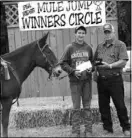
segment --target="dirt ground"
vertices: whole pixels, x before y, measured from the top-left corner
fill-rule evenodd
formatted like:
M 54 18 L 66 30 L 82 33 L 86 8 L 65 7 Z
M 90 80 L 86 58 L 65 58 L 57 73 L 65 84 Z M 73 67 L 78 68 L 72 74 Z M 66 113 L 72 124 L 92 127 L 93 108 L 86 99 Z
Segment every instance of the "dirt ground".
M 71 137 L 71 126 L 57 126 L 53 127 L 43 127 L 39 128 L 27 129 L 20 130 L 14 129 L 9 129 L 9 137 Z M 114 124 L 114 134 L 106 135 L 105 135 L 103 131 L 102 126 L 101 124 L 96 125 L 95 123 L 93 126 L 93 137 L 108 137 L 106 136 L 111 137 L 124 137 L 123 133 L 122 132 L 121 128 L 119 124 Z M 83 138 L 83 134 L 84 128 L 85 127 L 81 126 L 81 135 Z

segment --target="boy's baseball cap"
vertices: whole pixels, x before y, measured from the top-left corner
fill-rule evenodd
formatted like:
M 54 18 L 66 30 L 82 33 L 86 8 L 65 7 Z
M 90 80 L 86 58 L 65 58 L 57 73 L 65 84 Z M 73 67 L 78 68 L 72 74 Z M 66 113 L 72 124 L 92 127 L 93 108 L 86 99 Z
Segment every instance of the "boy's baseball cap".
M 86 34 L 87 32 L 87 31 L 85 27 L 81 25 L 81 26 L 76 27 L 75 29 L 75 33 L 77 33 L 78 30 L 84 30 Z
M 112 31 L 113 29 L 111 24 L 110 23 L 106 23 L 103 27 L 104 32 L 107 31 L 113 32 Z

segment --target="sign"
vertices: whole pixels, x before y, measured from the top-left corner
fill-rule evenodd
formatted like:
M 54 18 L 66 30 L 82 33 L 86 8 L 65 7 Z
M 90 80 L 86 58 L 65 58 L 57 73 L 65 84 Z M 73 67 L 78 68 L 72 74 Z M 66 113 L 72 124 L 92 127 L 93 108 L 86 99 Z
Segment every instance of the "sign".
M 18 3 L 19 23 L 20 30 L 24 31 L 31 30 L 46 30 L 57 29 L 72 28 L 76 27 L 80 25 L 84 25 L 85 27 L 94 26 L 99 26 L 104 25 L 106 21 L 105 8 L 105 1 L 31 1 L 27 2 L 20 2 Z

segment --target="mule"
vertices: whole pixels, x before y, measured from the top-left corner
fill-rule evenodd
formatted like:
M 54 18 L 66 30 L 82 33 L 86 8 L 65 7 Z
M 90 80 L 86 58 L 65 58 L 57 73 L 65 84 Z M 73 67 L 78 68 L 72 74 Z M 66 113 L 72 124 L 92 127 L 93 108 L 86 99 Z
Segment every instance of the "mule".
M 59 76 L 62 70 L 61 69 L 60 65 L 57 65 L 58 61 L 55 55 L 51 49 L 46 42 L 48 35 L 48 33 L 45 35 L 40 39 L 24 46 L 10 53 L 8 53 L 2 56 L 2 60 L 3 58 L 7 62 L 9 70 L 10 79 L 8 80 L 7 80 L 0 78 L 1 82 L 1 95 L 0 99 L 2 115 L 2 133 L 3 137 L 8 137 L 8 128 L 10 111 L 15 98 L 17 102 L 17 98 L 18 99 L 21 92 L 21 87 L 23 83 L 29 75 L 34 69 L 36 67 L 40 67 L 46 70 L 49 74 L 49 78 Z

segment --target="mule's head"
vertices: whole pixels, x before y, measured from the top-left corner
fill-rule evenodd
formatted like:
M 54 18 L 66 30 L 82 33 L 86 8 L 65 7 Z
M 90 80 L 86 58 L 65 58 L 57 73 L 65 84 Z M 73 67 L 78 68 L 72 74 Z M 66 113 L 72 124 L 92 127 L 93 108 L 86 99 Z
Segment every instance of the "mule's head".
M 51 77 L 52 73 L 53 75 L 58 77 L 61 73 L 62 71 L 61 67 L 59 67 L 61 66 L 57 64 L 58 62 L 58 61 L 54 53 L 46 42 L 48 36 L 48 32 L 45 36 L 38 41 L 37 42 L 38 49 L 38 53 L 36 61 L 36 65 L 43 68 L 48 72 Z

